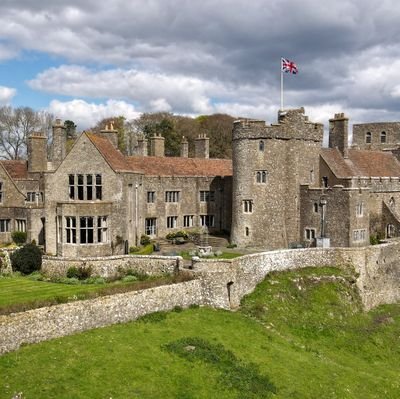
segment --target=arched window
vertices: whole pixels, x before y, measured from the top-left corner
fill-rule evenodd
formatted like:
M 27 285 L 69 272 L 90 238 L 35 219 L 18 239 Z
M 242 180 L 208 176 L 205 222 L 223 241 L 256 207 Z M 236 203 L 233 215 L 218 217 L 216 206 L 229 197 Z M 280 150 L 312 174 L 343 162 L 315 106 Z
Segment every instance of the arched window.
M 384 132 L 381 132 L 380 137 L 380 142 L 382 143 L 386 143 L 386 137 L 387 139 L 386 134 L 386 132 L 382 131 Z
M 266 183 L 267 174 L 266 171 L 262 171 L 261 176 L 261 181 L 262 183 Z
M 372 136 L 371 132 L 367 132 L 365 136 L 365 141 L 368 145 L 369 144 L 372 142 Z
M 259 151 L 264 151 L 265 145 L 264 146 L 264 142 L 265 141 L 261 140 L 259 142 Z

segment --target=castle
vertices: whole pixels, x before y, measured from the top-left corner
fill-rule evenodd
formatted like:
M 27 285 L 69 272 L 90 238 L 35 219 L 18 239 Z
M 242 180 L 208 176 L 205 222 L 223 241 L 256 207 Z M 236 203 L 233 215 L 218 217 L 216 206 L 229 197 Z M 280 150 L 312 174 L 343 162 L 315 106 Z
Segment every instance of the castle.
M 27 231 L 28 240 L 35 240 L 49 254 L 66 257 L 88 257 L 127 253 L 130 246 L 138 245 L 143 234 L 156 239 L 174 231 L 207 228 L 210 232 L 230 231 L 232 242 L 239 246 L 272 249 L 302 246 L 328 246 L 351 247 L 368 245 L 371 234 L 391 238 L 400 232 L 400 161 L 400 123 L 374 123 L 353 125 L 353 146 L 348 145 L 348 118 L 343 114 L 336 114 L 329 122 L 329 148 L 323 148 L 323 125 L 310 122 L 302 109 L 279 111 L 277 124 L 268 125 L 263 121 L 242 119 L 235 122 L 233 129 L 233 160 L 209 159 L 209 139 L 202 135 L 195 140 L 195 158 L 188 158 L 188 141 L 182 140 L 180 157 L 164 157 L 164 137 L 158 136 L 151 137 L 149 145 L 145 139 L 139 140 L 136 156 L 125 156 L 117 149 L 117 133 L 111 124 L 98 134 L 82 133 L 67 154 L 66 130 L 58 118 L 54 124 L 51 151 L 48 157 L 46 137 L 35 133 L 28 138 L 28 161 L 0 161 L 0 242 L 10 242 L 12 231 Z

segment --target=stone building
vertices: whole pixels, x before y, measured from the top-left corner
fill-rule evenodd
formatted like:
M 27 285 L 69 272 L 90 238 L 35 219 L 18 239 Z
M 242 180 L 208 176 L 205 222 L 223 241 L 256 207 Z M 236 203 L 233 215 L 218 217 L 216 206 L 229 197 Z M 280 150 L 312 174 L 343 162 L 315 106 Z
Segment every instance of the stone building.
M 138 245 L 143 234 L 157 239 L 177 230 L 206 229 L 211 232 L 223 231 L 231 233 L 231 241 L 239 246 L 272 249 L 323 244 L 329 239 L 331 246 L 365 246 L 372 234 L 390 238 L 400 235 L 400 163 L 397 158 L 399 150 L 400 123 L 354 125 L 352 146 L 348 145 L 348 118 L 343 114 L 336 114 L 329 122 L 329 148 L 322 148 L 323 125 L 310 122 L 303 108 L 278 112 L 278 122 L 268 126 L 264 121 L 243 119 L 236 121 L 233 127 L 233 160 L 209 159 L 209 139 L 202 135 L 195 140 L 195 158 L 188 158 L 188 141 L 183 137 L 180 157 L 164 157 L 164 138 L 160 136 L 151 137 L 149 144 L 144 138 L 138 141 L 137 156 L 125 156 L 117 149 L 118 137 L 111 124 L 98 134 L 83 133 L 68 152 L 65 129 L 60 120 L 56 120 L 53 130 L 53 141 L 48 158 L 46 138 L 38 134 L 30 135 L 28 143 L 28 159 L 24 161 L 0 161 L 0 242 L 10 242 L 12 231 L 27 231 L 28 240 L 35 240 L 49 254 L 72 257 L 103 256 L 127 252 L 130 246 Z

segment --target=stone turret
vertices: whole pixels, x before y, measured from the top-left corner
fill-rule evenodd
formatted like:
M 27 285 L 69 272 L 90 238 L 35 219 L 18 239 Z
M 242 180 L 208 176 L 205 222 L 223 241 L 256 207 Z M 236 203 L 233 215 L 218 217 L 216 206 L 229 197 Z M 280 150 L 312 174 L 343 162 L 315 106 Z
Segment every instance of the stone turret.
M 183 135 L 181 143 L 181 150 L 180 155 L 181 157 L 188 158 L 189 154 L 189 144 L 186 138 Z
M 66 155 L 66 131 L 65 127 L 62 123 L 61 119 L 56 119 L 53 128 L 52 154 L 51 158 L 53 165 L 56 169 L 62 162 Z
M 115 148 L 118 148 L 118 132 L 114 127 L 112 120 L 111 122 L 106 124 L 104 129 L 100 131 L 99 135 L 103 137 L 108 139 L 112 144 Z
M 339 113 L 334 115 L 334 118 L 329 120 L 329 148 L 336 148 L 340 151 L 344 158 L 348 158 L 348 123 L 349 119 L 345 115 L 344 113 Z
M 28 171 L 32 173 L 38 172 L 42 172 L 47 170 L 47 138 L 43 135 L 39 133 L 32 133 L 28 138 L 27 148 L 28 158 Z
M 150 155 L 152 156 L 163 157 L 164 155 L 164 146 L 165 141 L 164 137 L 161 136 L 161 134 L 156 134 L 150 138 Z
M 208 159 L 209 157 L 209 138 L 205 135 L 207 134 L 200 134 L 195 140 L 195 158 L 204 158 Z

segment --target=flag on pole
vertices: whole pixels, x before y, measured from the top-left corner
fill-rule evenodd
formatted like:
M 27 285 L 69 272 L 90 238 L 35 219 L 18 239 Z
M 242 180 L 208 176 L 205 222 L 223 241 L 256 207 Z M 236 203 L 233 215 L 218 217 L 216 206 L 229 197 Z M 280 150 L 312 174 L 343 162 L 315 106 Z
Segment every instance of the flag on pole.
M 284 72 L 288 73 L 297 74 L 298 72 L 298 68 L 296 64 L 294 62 L 284 58 L 281 58 L 281 70 Z

